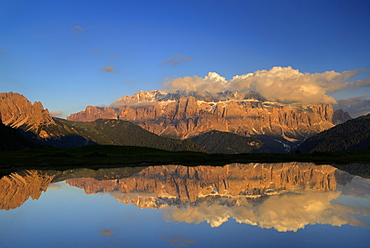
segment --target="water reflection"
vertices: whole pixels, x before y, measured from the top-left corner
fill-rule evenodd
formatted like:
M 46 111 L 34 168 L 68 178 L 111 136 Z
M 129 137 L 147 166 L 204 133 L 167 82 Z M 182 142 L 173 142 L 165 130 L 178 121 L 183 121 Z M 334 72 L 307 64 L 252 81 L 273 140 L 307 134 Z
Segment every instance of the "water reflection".
M 28 170 L 20 172 L 16 173 L 13 173 L 0 179 L 0 209 L 8 210 L 16 208 L 20 206 L 27 200 L 30 198 L 35 199 L 39 199 L 41 193 L 46 191 L 56 174 L 55 172 L 48 172 L 33 170 Z
M 120 202 L 131 204 L 140 208 L 161 209 L 167 221 L 173 222 L 196 223 L 207 222 L 212 227 L 218 227 L 232 218 L 237 222 L 267 228 L 273 228 L 280 232 L 291 231 L 296 231 L 308 225 L 319 224 L 329 224 L 333 226 L 340 226 L 347 224 L 354 226 L 368 227 L 362 216 L 370 216 L 369 206 L 363 206 L 340 200 L 341 196 L 354 197 L 365 199 L 370 199 L 370 184 L 369 180 L 353 176 L 328 165 L 317 165 L 310 163 L 293 163 L 263 164 L 259 163 L 241 164 L 236 163 L 218 167 L 205 166 L 189 167 L 176 165 L 154 166 L 143 168 L 127 168 L 100 170 L 72 170 L 63 172 L 51 171 L 25 171 L 11 174 L 0 179 L 0 208 L 7 210 L 21 206 L 29 198 L 38 199 L 43 191 L 50 187 L 56 188 L 54 182 L 63 181 L 72 186 L 83 189 L 86 194 L 107 193 L 114 197 Z M 112 236 L 112 229 L 100 230 L 103 235 Z

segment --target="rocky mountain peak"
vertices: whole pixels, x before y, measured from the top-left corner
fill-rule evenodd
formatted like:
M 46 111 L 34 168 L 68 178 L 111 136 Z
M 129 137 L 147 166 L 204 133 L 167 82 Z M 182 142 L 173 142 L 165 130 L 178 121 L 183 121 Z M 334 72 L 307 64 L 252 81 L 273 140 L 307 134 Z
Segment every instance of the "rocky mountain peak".
M 0 93 L 0 118 L 4 124 L 10 126 L 14 128 L 24 127 L 25 131 L 32 130 L 36 130 L 39 126 L 44 125 L 55 124 L 55 123 L 48 110 L 44 108 L 41 102 L 35 102 L 32 104 L 27 98 L 20 94 L 11 92 L 6 93 Z
M 345 112 L 341 109 L 337 109 L 339 110 L 335 110 L 333 116 L 333 120 L 332 120 L 335 125 L 337 125 L 345 122 L 352 119 L 352 118 L 349 114 L 348 112 Z

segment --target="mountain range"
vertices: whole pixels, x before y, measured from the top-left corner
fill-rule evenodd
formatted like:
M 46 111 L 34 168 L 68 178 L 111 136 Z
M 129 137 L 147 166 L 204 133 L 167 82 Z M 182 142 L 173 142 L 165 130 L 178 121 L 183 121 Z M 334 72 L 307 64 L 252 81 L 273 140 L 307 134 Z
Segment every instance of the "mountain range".
M 292 152 L 306 139 L 306 143 L 313 139 L 314 135 L 334 127 L 334 123 L 341 123 L 351 118 L 345 111 L 333 111 L 332 106 L 327 104 L 299 105 L 291 105 L 265 101 L 257 95 L 250 92 L 225 94 L 216 99 L 209 96 L 199 96 L 195 94 L 176 93 L 164 93 L 160 91 L 142 91 L 132 96 L 127 96 L 119 99 L 110 107 L 88 106 L 85 111 L 70 115 L 67 119 L 53 118 L 40 102 L 31 103 L 24 96 L 17 93 L 0 93 L 0 117 L 3 124 L 0 128 L 10 135 L 15 131 L 8 128 L 17 129 L 25 137 L 41 144 L 58 147 L 66 147 L 99 144 L 112 145 L 142 146 L 174 151 L 196 151 L 214 153 L 284 152 Z M 24 144 L 12 149 L 30 146 Z M 304 148 L 298 148 L 303 152 L 311 150 Z M 2 143 L 9 138 L 2 138 Z M 4 144 L 1 149 L 6 149 Z
M 197 151 L 204 152 L 205 150 L 189 140 L 179 140 L 166 137 L 162 137 L 143 129 L 136 125 L 126 121 L 116 120 L 97 120 L 93 122 L 86 122 L 80 123 L 51 117 L 48 110 L 43 108 L 42 104 L 38 102 L 33 104 L 20 94 L 10 92 L 10 93 L 0 93 L 0 116 L 4 124 L 17 129 L 26 137 L 36 143 L 57 147 L 67 147 L 87 145 L 102 144 L 108 145 L 141 146 L 173 151 Z M 11 130 L 13 132 L 18 130 Z
M 334 126 L 333 122 L 339 123 L 346 115 L 335 115 L 331 104 L 317 104 L 303 105 L 285 104 L 266 101 L 256 93 L 250 92 L 227 92 L 217 95 L 199 95 L 194 92 L 187 93 L 183 92 L 166 93 L 158 91 L 141 91 L 133 95 L 120 98 L 109 107 L 87 106 L 85 110 L 68 116 L 68 120 L 84 122 L 100 119 L 118 119 L 132 122 L 147 130 L 162 136 L 183 139 L 189 138 L 194 141 L 198 139 L 194 137 L 216 130 L 221 132 L 234 134 L 244 137 L 251 137 L 259 140 L 265 145 L 253 148 L 256 152 L 289 152 L 310 136 L 330 128 Z

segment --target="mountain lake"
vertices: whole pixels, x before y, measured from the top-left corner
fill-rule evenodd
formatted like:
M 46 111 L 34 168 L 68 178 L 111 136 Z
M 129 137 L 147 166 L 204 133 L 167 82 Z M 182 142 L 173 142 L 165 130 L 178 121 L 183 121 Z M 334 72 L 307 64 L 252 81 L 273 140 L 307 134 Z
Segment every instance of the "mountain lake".
M 115 168 L 94 170 L 88 169 L 80 169 L 61 171 L 31 170 L 15 172 L 0 178 L 0 247 L 175 247 L 370 247 L 370 180 L 344 172 L 328 164 L 322 165 L 307 163 L 290 162 L 288 163 L 253 163 L 245 164 L 235 163 L 222 166 L 197 166 L 189 167 L 178 165 Z

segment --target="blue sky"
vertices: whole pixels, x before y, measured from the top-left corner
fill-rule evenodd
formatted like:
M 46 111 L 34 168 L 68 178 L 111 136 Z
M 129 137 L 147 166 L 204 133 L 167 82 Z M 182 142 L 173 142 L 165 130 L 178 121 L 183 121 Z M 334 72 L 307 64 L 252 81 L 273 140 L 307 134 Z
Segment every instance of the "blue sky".
M 165 78 L 180 78 L 196 75 L 203 78 L 210 72 L 215 72 L 229 80 L 236 75 L 241 75 L 261 70 L 269 70 L 274 67 L 289 67 L 302 73 L 322 73 L 333 70 L 339 73 L 363 68 L 370 69 L 370 1 L 273 1 L 256 0 L 252 1 L 208 1 L 204 0 L 190 1 L 164 1 L 160 0 L 134 1 L 95 0 L 83 1 L 54 1 L 0 0 L 0 92 L 12 91 L 23 94 L 31 101 L 40 101 L 51 111 L 61 111 L 63 116 L 82 110 L 88 105 L 109 105 L 119 98 L 143 90 L 161 89 Z M 370 112 L 369 71 L 360 71 L 359 76 L 344 81 L 364 80 L 355 87 L 336 87 L 343 90 L 326 91 L 322 93 L 333 97 L 353 115 Z

